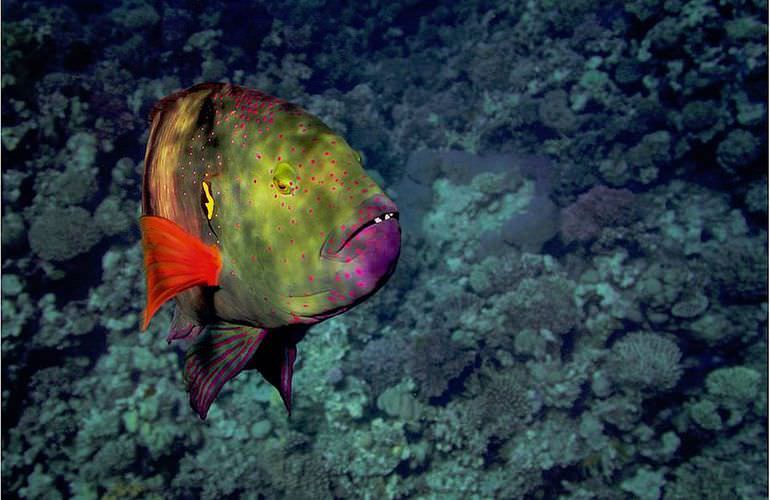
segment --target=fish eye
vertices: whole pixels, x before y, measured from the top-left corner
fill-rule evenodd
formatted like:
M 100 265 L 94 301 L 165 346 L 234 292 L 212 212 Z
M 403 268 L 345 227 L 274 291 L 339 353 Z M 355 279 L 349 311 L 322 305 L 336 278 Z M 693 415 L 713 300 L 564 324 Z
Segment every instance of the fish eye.
M 293 193 L 297 186 L 295 181 L 296 177 L 293 166 L 286 162 L 282 162 L 276 167 L 273 179 L 273 184 L 280 194 L 289 195 Z

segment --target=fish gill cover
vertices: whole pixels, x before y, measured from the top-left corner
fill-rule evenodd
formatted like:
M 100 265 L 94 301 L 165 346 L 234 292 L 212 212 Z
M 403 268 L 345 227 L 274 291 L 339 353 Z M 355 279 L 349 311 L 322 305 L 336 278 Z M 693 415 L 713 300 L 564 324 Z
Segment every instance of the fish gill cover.
M 7 1 L 2 10 L 2 493 L 12 498 L 685 498 L 767 498 L 767 3 L 758 0 L 453 2 L 237 2 L 71 0 L 67 2 Z M 311 328 L 296 358 L 291 418 L 276 390 L 252 369 L 228 381 L 202 423 L 189 406 L 182 373 L 184 354 L 166 344 L 174 308 L 160 307 L 145 333 L 139 333 L 146 294 L 138 218 L 150 111 L 161 98 L 200 82 L 226 82 L 298 104 L 346 140 L 376 184 L 399 206 L 403 237 L 399 264 L 387 285 L 356 308 Z M 211 190 L 196 199 L 200 215 L 224 206 Z

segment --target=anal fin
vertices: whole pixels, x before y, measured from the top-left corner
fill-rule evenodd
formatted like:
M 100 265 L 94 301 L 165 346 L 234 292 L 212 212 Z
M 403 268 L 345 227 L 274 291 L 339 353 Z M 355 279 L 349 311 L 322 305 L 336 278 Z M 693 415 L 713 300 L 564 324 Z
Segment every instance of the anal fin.
M 189 394 L 191 407 L 197 412 L 201 419 L 205 419 L 211 405 L 225 383 L 242 371 L 252 359 L 268 333 L 266 330 L 240 325 L 216 324 L 207 326 L 203 332 L 188 350 L 185 357 L 184 378 Z
M 292 381 L 297 352 L 296 345 L 304 335 L 308 327 L 288 327 L 271 331 L 258 350 L 248 368 L 257 368 L 265 379 L 277 389 L 289 414 L 291 414 L 292 402 Z

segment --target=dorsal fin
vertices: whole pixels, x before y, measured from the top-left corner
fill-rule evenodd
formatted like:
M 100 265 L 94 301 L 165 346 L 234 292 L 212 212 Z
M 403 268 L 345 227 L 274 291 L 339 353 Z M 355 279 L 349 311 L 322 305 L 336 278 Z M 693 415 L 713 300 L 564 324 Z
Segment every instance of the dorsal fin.
M 145 268 L 147 279 L 147 300 L 142 329 L 146 329 L 152 317 L 163 303 L 183 291 L 195 286 L 216 286 L 222 265 L 220 252 L 215 245 L 207 246 L 200 239 L 189 234 L 173 221 L 157 216 L 141 216 L 140 221 Z
M 154 104 L 149 117 L 151 125 L 158 115 L 160 113 L 174 107 L 178 101 L 192 94 L 203 91 L 210 91 L 214 92 L 219 91 L 230 85 L 226 83 L 209 82 L 205 83 L 201 83 L 185 89 L 177 91 L 169 95 L 164 97 Z

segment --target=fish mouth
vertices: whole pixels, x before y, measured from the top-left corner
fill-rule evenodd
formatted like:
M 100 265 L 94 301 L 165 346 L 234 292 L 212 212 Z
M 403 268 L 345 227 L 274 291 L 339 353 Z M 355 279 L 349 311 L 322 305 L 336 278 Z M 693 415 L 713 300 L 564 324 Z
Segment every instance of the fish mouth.
M 343 248 L 352 240 L 357 236 L 368 228 L 377 224 L 381 224 L 392 219 L 397 221 L 399 218 L 399 211 L 393 211 L 391 212 L 385 212 L 380 215 L 376 216 L 372 219 L 356 225 L 352 229 L 352 233 L 340 244 L 335 253 L 339 252 Z
M 382 194 L 371 197 L 359 206 L 357 210 L 357 216 L 352 224 L 335 227 L 327 236 L 321 248 L 321 257 L 339 260 L 340 252 L 352 241 L 364 232 L 375 226 L 379 228 L 388 225 L 394 224 L 398 227 L 399 212 L 395 204 L 386 195 Z

